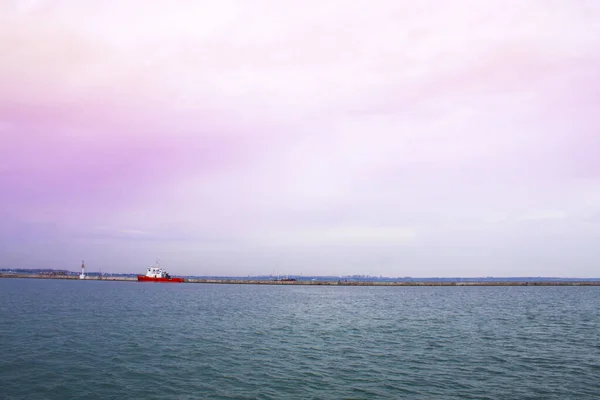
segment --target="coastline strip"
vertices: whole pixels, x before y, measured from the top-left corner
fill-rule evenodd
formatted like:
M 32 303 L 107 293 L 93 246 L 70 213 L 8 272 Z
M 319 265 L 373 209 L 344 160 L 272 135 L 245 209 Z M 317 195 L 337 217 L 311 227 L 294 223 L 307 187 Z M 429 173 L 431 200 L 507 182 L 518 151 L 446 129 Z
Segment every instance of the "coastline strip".
M 259 280 L 219 279 L 207 279 L 185 278 L 185 283 L 224 284 L 243 284 L 266 285 L 300 285 L 323 286 L 600 286 L 600 281 L 573 281 L 575 280 L 555 281 L 457 281 L 422 281 L 400 282 L 386 281 L 382 282 L 366 281 L 354 281 L 350 282 L 336 281 L 281 281 Z M 61 279 L 80 280 L 78 275 L 48 275 L 0 273 L 0 278 L 52 279 Z M 88 276 L 83 280 L 114 281 L 118 281 L 137 282 L 137 277 L 132 277 L 104 276 L 100 277 L 94 276 Z

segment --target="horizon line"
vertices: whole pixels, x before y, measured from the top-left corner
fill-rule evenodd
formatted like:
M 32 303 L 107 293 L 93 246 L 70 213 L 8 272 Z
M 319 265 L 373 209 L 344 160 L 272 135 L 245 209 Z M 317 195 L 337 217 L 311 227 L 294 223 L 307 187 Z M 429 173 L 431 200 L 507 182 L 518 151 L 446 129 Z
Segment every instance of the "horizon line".
M 392 279 L 405 280 L 428 279 L 483 279 L 487 280 L 492 279 L 552 279 L 556 280 L 561 279 L 575 280 L 579 279 L 586 280 L 600 280 L 600 277 L 554 276 L 460 276 L 386 276 L 380 275 L 376 276 L 365 274 L 341 275 L 312 275 L 290 274 L 278 274 L 232 275 L 215 275 L 208 274 L 204 275 L 175 275 L 173 276 L 207 278 L 247 278 L 270 277 L 281 277 L 308 278 L 355 278 L 378 279 Z M 79 272 L 65 269 L 47 268 L 0 268 L 0 272 L 7 272 L 19 270 L 24 271 L 48 271 L 65 272 L 73 274 L 79 274 Z M 90 271 L 85 275 L 139 275 L 139 273 L 123 272 L 112 272 Z

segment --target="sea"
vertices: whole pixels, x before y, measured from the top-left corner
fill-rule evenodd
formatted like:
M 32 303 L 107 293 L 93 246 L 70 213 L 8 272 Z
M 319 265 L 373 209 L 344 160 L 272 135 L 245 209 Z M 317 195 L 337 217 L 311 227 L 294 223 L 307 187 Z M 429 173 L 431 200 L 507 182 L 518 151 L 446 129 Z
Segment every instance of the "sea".
M 373 287 L 274 285 L 178 284 L 40 279 L 0 279 L 0 399 L 531 399 L 600 399 L 600 287 Z

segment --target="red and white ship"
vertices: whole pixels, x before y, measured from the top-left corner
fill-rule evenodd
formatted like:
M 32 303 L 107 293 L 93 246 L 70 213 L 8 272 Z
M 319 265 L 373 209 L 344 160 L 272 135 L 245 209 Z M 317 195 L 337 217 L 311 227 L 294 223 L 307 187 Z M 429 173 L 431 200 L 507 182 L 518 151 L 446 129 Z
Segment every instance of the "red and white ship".
M 157 260 L 156 264 L 147 268 L 146 275 L 138 275 L 137 277 L 139 282 L 163 282 L 180 283 L 184 282 L 184 278 L 178 277 L 171 277 L 164 269 L 159 266 L 159 261 Z

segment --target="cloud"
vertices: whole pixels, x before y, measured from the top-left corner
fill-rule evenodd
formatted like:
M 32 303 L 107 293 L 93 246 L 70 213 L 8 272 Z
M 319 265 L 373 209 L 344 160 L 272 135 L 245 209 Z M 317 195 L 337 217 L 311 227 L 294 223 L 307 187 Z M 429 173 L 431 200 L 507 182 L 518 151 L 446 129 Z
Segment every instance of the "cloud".
M 142 236 L 146 236 L 150 233 L 149 232 L 133 229 L 128 229 L 120 232 L 126 235 L 128 235 L 136 237 Z
M 568 218 L 568 215 L 564 211 L 558 210 L 539 210 L 524 215 L 518 218 L 522 221 L 551 221 L 562 220 Z
M 357 271 L 369 267 L 376 246 L 390 272 L 399 264 L 443 275 L 445 259 L 480 265 L 485 256 L 510 259 L 511 249 L 499 249 L 495 243 L 518 243 L 513 221 L 528 218 L 532 255 L 541 249 L 534 238 L 544 217 L 587 243 L 598 236 L 592 228 L 577 235 L 577 220 L 598 212 L 595 196 L 600 178 L 598 120 L 600 53 L 600 9 L 596 2 L 484 2 L 462 0 L 445 7 L 438 2 L 309 0 L 300 8 L 279 1 L 143 1 L 88 3 L 62 1 L 5 1 L 0 6 L 0 120 L 0 221 L 22 232 L 22 254 L 32 253 L 26 237 L 50 237 L 47 226 L 57 227 L 55 238 L 78 241 L 63 254 L 96 253 L 99 240 L 116 259 L 123 251 L 118 239 L 134 246 L 138 255 L 160 246 L 188 271 L 197 271 L 199 261 L 209 252 L 215 270 L 227 266 L 234 272 L 268 260 L 270 251 L 290 251 L 315 267 L 345 263 L 350 252 Z M 445 243 L 458 246 L 434 256 L 426 246 Z M 507 266 L 490 263 L 490 274 Z M 144 231 L 149 235 L 123 234 L 125 230 Z M 321 253 L 327 244 L 337 249 L 329 254 Z M 476 241 L 481 249 L 460 247 Z
M 344 245 L 357 246 L 389 245 L 402 246 L 409 244 L 416 238 L 417 234 L 413 228 L 407 227 L 390 227 L 356 226 L 349 226 L 347 227 L 334 227 L 311 229 L 300 229 L 292 231 L 286 231 L 274 232 L 266 235 L 260 234 L 253 240 L 259 245 L 269 247 L 276 246 L 274 247 L 284 246 L 291 247 Z

